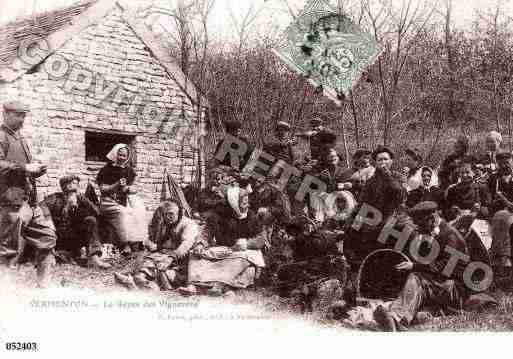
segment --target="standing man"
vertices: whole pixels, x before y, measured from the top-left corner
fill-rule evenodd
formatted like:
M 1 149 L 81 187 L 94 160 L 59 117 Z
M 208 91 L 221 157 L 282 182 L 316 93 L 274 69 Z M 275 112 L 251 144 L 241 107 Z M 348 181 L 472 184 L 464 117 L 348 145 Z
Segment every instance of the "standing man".
M 241 123 L 235 120 L 223 122 L 226 130 L 226 134 L 237 138 L 248 145 L 248 148 L 245 155 L 243 159 L 243 163 L 239 164 L 239 168 L 234 170 L 241 170 L 248 161 L 252 151 L 249 146 L 249 141 L 246 137 L 242 135 L 242 127 Z M 216 167 L 220 165 L 231 167 L 230 157 L 226 156 L 222 159 L 217 158 L 218 153 L 222 147 L 225 139 L 222 139 L 217 145 L 214 153 L 214 157 L 212 161 L 210 166 L 211 168 Z
M 13 265 L 17 264 L 25 260 L 25 246 L 33 247 L 36 253 L 35 260 L 37 271 L 38 286 L 46 286 L 47 272 L 53 261 L 53 249 L 56 243 L 55 229 L 50 217 L 41 208 L 36 205 L 37 199 L 35 183 L 36 178 L 46 173 L 46 166 L 32 163 L 32 158 L 28 146 L 20 132 L 29 109 L 25 104 L 16 101 L 3 104 L 3 123 L 0 127 L 0 208 L 0 246 L 6 249 L 2 256 L 11 257 L 9 262 Z
M 17 187 L 24 188 L 29 197 L 29 201 L 32 206 L 37 202 L 37 196 L 35 184 L 35 179 L 46 173 L 46 166 L 32 163 L 32 158 L 28 146 L 20 132 L 23 126 L 26 115 L 29 111 L 28 106 L 20 102 L 15 101 L 4 104 L 3 123 L 0 129 L 0 193 L 2 193 L 10 187 Z
M 445 158 L 441 166 L 439 173 L 439 183 L 440 189 L 444 191 L 452 184 L 456 183 L 457 180 L 456 171 L 461 164 L 464 157 L 467 157 L 469 150 L 470 142 L 467 136 L 460 136 L 454 144 L 453 151 L 450 155 Z
M 313 118 L 310 122 L 311 130 L 301 136 L 309 138 L 310 146 L 310 154 L 311 160 L 319 162 L 321 161 L 323 152 L 325 145 L 326 133 L 333 134 L 333 132 L 324 126 L 324 120 L 318 116 Z
M 295 165 L 296 159 L 293 147 L 295 144 L 292 138 L 290 133 L 291 129 L 291 125 L 288 123 L 283 121 L 279 121 L 276 126 L 275 133 L 276 140 L 268 144 L 263 149 L 275 157 L 277 161 L 278 160 L 282 160 L 290 165 Z
M 384 226 L 388 224 L 392 217 L 398 218 L 402 205 L 406 199 L 406 189 L 404 188 L 405 178 L 401 173 L 392 170 L 392 166 L 394 161 L 394 154 L 391 149 L 380 145 L 371 155 L 375 165 L 375 173 L 366 183 L 360 194 L 358 201 L 361 206 L 366 206 L 374 209 L 374 211 L 380 214 L 381 221 L 372 225 L 365 223 L 357 230 L 352 226 L 348 232 L 346 241 L 344 247 L 351 262 L 358 265 L 368 254 L 377 249 L 381 249 L 384 246 L 377 240 Z

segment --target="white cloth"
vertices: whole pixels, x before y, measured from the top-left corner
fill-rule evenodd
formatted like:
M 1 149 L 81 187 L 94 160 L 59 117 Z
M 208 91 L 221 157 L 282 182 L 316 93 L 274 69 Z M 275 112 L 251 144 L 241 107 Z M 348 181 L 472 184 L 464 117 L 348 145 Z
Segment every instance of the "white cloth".
M 121 166 L 124 166 L 129 162 L 130 152 L 128 145 L 122 143 L 116 144 L 106 156 L 106 158 L 115 163 L 117 163 L 117 159 L 119 150 L 123 148 L 126 148 L 128 152 L 129 155 L 127 161 Z
M 337 191 L 329 193 L 324 192 L 310 194 L 310 204 L 313 214 L 315 220 L 321 223 L 328 219 L 345 220 L 350 216 L 356 207 L 356 201 L 351 193 L 347 191 Z M 339 208 L 337 200 L 343 200 L 344 204 L 344 208 Z
M 127 206 L 122 208 L 124 212 L 124 221 L 132 242 L 140 242 L 147 243 L 148 239 L 148 217 L 146 209 L 143 201 L 137 196 L 132 194 L 128 196 Z
M 409 193 L 410 192 L 418 188 L 422 185 L 423 181 L 422 180 L 422 172 L 425 168 L 430 170 L 432 174 L 430 184 L 429 182 L 428 188 L 435 187 L 433 186 L 438 186 L 439 183 L 438 176 L 437 172 L 433 169 L 429 167 L 425 166 L 424 166 L 420 168 L 419 168 L 414 175 L 409 178 L 408 179 L 406 183 L 406 189 Z

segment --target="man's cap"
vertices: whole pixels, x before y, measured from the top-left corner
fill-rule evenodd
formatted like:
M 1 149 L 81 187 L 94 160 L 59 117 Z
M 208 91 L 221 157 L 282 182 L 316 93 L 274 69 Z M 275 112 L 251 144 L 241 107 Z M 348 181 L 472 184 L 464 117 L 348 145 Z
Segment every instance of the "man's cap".
M 319 117 L 315 117 L 310 120 L 311 125 L 319 125 L 324 123 L 323 119 Z
M 408 149 L 405 150 L 406 155 L 414 159 L 415 161 L 420 162 L 423 160 L 421 153 L 420 155 L 420 151 L 421 150 L 408 148 Z
M 389 148 L 385 146 L 379 146 L 373 151 L 372 155 L 372 159 L 375 160 L 376 160 L 378 154 L 383 153 L 388 153 L 392 159 L 395 157 L 393 151 Z
M 429 215 L 432 214 L 438 210 L 438 206 L 436 202 L 430 201 L 424 201 L 417 204 L 408 211 L 411 217 L 416 218 L 421 218 Z
M 279 121 L 278 123 L 277 121 L 276 127 L 277 129 L 281 129 L 290 130 L 291 129 L 291 125 L 288 123 L 284 121 Z
M 80 178 L 78 176 L 74 175 L 70 175 L 68 176 L 64 176 L 59 179 L 59 183 L 62 190 L 67 184 L 68 184 L 75 180 L 78 182 L 80 182 Z
M 22 102 L 18 101 L 9 101 L 11 102 L 4 103 L 3 107 L 5 111 L 14 112 L 18 112 L 25 113 L 30 112 L 30 107 L 26 104 Z
M 337 140 L 337 135 L 331 131 L 325 131 L 327 130 L 319 132 L 318 132 L 316 136 L 318 141 L 323 145 L 326 146 L 334 146 Z
M 496 155 L 496 159 L 497 161 L 501 160 L 505 160 L 510 159 L 512 158 L 512 154 L 508 152 L 501 152 Z
M 235 120 L 224 121 L 225 128 L 228 130 L 237 130 L 241 128 L 242 126 L 242 125 L 239 121 Z
M 359 149 L 355 151 L 353 155 L 353 160 L 358 160 L 364 157 L 369 156 L 373 153 L 372 152 L 368 150 L 364 149 Z
M 0 195 L 0 206 L 20 206 L 24 204 L 28 199 L 28 197 L 24 189 L 17 187 L 10 187 Z

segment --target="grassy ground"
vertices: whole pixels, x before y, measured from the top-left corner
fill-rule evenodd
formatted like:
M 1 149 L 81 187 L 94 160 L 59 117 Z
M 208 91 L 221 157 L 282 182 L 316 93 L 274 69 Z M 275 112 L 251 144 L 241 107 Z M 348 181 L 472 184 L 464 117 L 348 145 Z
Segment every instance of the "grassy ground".
M 440 316 L 430 319 L 420 324 L 412 326 L 410 330 L 417 331 L 513 331 L 513 293 L 496 292 L 492 294 L 499 300 L 499 307 L 482 312 L 463 312 L 458 315 Z M 119 293 L 123 289 L 113 282 L 113 271 L 126 271 L 135 262 L 127 260 L 119 260 L 112 269 L 105 271 L 99 271 L 74 265 L 59 265 L 52 269 L 51 276 L 51 286 L 72 289 L 87 289 L 99 294 Z M 216 298 L 208 300 L 233 302 L 239 304 L 246 304 L 253 305 L 272 315 L 285 315 L 309 322 L 312 321 L 323 326 L 345 330 L 341 322 L 331 319 L 329 314 L 324 312 L 302 313 L 299 306 L 294 304 L 291 300 L 279 297 L 268 290 L 241 290 L 226 298 Z M 35 286 L 35 271 L 31 265 L 25 265 L 16 270 L 1 269 L 0 274 L 2 278 L 2 272 L 9 277 L 12 284 L 27 287 Z M 159 292 L 151 295 L 178 298 L 179 294 L 172 292 Z

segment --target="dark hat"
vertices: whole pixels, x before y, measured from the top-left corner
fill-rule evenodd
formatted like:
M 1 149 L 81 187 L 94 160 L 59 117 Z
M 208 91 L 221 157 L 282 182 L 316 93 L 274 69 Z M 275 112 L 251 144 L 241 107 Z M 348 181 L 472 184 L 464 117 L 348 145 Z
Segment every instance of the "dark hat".
M 224 121 L 225 128 L 228 130 L 237 130 L 241 128 L 242 126 L 240 122 L 235 120 Z
M 279 121 L 278 123 L 277 121 L 276 127 L 277 129 L 281 129 L 290 130 L 291 129 L 291 125 L 288 123 L 284 121 Z
M 11 101 L 4 104 L 3 107 L 5 111 L 25 113 L 30 112 L 30 109 L 28 105 L 22 102 L 18 101 Z
M 512 154 L 508 152 L 501 152 L 496 155 L 496 159 L 497 161 L 501 160 L 505 160 L 510 159 L 512 158 Z
M 359 149 L 355 151 L 353 155 L 353 160 L 357 160 L 367 156 L 369 156 L 373 153 L 371 151 L 364 149 Z
M 20 206 L 24 204 L 28 199 L 28 197 L 24 189 L 17 187 L 10 187 L 0 195 L 0 206 Z
M 421 218 L 429 215 L 432 214 L 438 210 L 438 206 L 436 202 L 430 201 L 424 201 L 419 203 L 413 207 L 408 211 L 411 217 L 414 218 Z
M 78 176 L 74 175 L 70 175 L 68 176 L 60 177 L 59 182 L 61 189 L 62 189 L 68 184 L 75 180 L 79 182 L 80 182 L 80 178 Z
M 420 162 L 422 161 L 422 157 L 419 150 L 417 149 L 411 149 L 409 148 L 405 150 L 406 155 L 407 155 L 415 160 L 415 161 Z
M 335 144 L 337 140 L 337 135 L 331 131 L 325 130 L 323 130 L 316 134 L 317 139 L 322 145 L 327 146 L 331 146 Z
M 323 119 L 319 117 L 315 117 L 311 119 L 310 122 L 313 125 L 319 125 L 324 123 Z
M 375 160 L 376 160 L 378 154 L 387 152 L 393 160 L 394 157 L 394 154 L 392 150 L 389 148 L 385 146 L 378 146 L 372 153 L 372 159 Z

